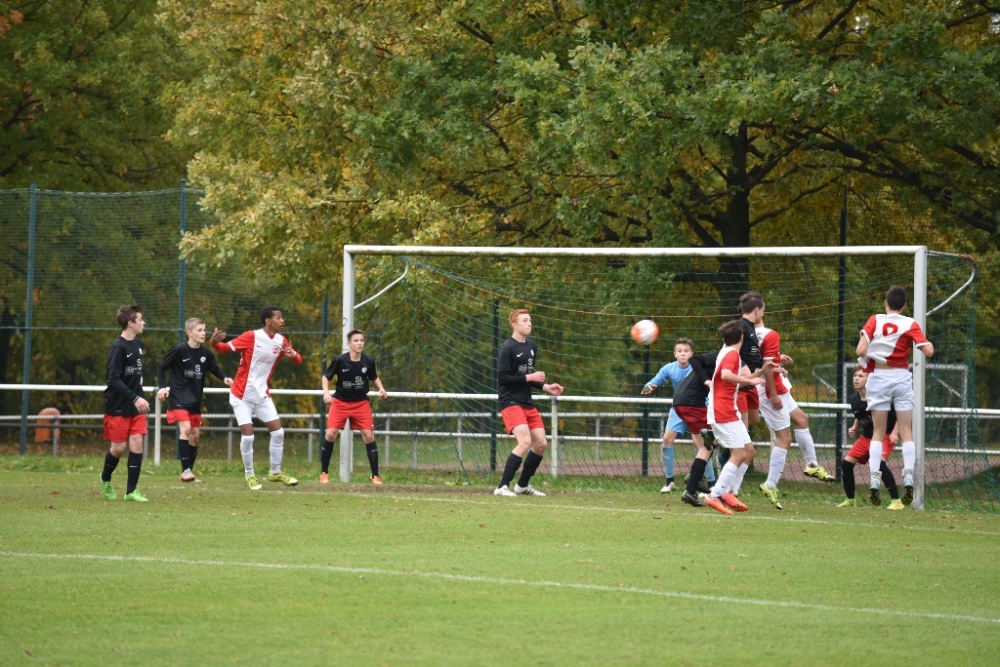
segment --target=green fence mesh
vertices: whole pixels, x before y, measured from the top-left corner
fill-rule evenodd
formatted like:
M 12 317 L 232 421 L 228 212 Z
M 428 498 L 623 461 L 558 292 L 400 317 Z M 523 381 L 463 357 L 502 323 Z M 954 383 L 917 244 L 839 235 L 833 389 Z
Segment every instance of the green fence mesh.
M 734 313 L 737 296 L 750 287 L 765 293 L 768 325 L 781 333 L 783 350 L 795 358 L 790 374 L 799 403 L 834 404 L 851 393 L 840 365 L 848 379 L 859 327 L 880 305 L 885 288 L 896 282 L 912 292 L 913 258 L 852 256 L 843 257 L 845 284 L 839 285 L 841 257 L 744 257 L 729 261 L 704 258 L 616 259 L 358 257 L 356 301 L 375 294 L 410 267 L 405 281 L 356 312 L 355 324 L 364 329 L 386 387 L 391 391 L 486 394 L 495 393 L 495 349 L 510 335 L 507 314 L 514 306 L 531 309 L 542 368 L 572 396 L 600 398 L 605 402 L 560 401 L 556 452 L 543 465 L 539 482 L 569 488 L 658 488 L 662 483 L 660 440 L 668 405 L 617 401 L 638 398 L 640 389 L 672 355 L 673 341 L 682 336 L 693 339 L 698 353 L 719 348 L 715 328 Z M 258 326 L 260 308 L 273 302 L 283 308 L 290 337 L 307 360 L 302 367 L 281 364 L 272 384 L 277 387 L 317 389 L 325 353 L 339 350 L 340 295 L 307 301 L 267 282 L 267 273 L 234 264 L 209 268 L 180 262 L 177 247 L 182 227 L 195 232 L 210 221 L 197 205 L 197 190 L 102 195 L 20 190 L 0 192 L 0 281 L 0 384 L 23 381 L 29 258 L 34 261 L 29 381 L 42 384 L 104 384 L 104 353 L 117 332 L 113 315 L 121 303 L 144 305 L 146 365 L 150 370 L 181 337 L 182 320 L 196 315 L 233 334 Z M 1000 458 L 992 421 L 977 415 L 977 283 L 970 259 L 935 253 L 928 272 L 928 310 L 950 300 L 928 316 L 927 331 L 938 349 L 927 374 L 927 506 L 998 508 L 995 468 Z M 512 443 L 489 399 L 394 398 L 373 403 L 385 476 L 397 483 L 494 484 Z M 307 459 L 318 446 L 323 408 L 316 396 L 282 396 L 277 399 L 280 412 L 312 416 L 285 419 L 290 455 L 303 470 L 317 470 Z M 851 199 L 851 242 L 897 244 L 899 230 L 914 222 L 887 207 L 858 197 Z M 822 462 L 830 472 L 850 445 L 845 412 L 829 407 L 807 408 Z M 101 413 L 99 393 L 32 391 L 29 396 L 29 413 L 54 405 L 66 416 Z M 781 488 L 798 499 L 827 502 L 839 498 L 840 486 L 805 480 L 798 448 L 793 448 Z M 207 395 L 208 430 L 203 437 L 202 458 L 225 458 L 229 407 L 224 395 Z M 775 244 L 836 245 L 840 207 L 833 201 L 823 217 L 806 220 L 795 237 L 771 239 Z M 0 392 L 0 441 L 16 452 L 21 392 Z M 90 429 L 62 429 L 61 453 L 97 453 L 102 447 L 94 420 Z M 636 346 L 629 337 L 631 324 L 646 316 L 660 324 L 660 339 L 649 349 Z M 748 484 L 764 475 L 770 434 L 762 424 L 752 434 L 763 445 Z M 676 451 L 676 477 L 683 477 L 694 453 L 689 443 L 679 442 Z M 30 258 L 28 232 L 33 196 L 37 240 Z M 356 437 L 354 459 L 364 468 L 364 449 Z M 537 402 L 549 425 L 550 402 L 541 396 Z M 235 357 L 222 359 L 229 373 L 235 372 Z M 667 386 L 652 398 L 670 398 Z M 843 333 L 837 323 L 843 309 Z

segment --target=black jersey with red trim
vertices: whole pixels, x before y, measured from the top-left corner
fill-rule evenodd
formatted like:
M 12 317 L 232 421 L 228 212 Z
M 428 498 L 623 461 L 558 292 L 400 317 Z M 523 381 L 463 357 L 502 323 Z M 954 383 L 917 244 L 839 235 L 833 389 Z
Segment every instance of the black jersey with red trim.
M 167 387 L 166 372 L 170 371 L 168 409 L 182 409 L 200 415 L 206 376 L 209 372 L 224 381 L 227 377 L 218 364 L 213 352 L 206 346 L 200 344 L 196 349 L 185 342 L 173 347 L 159 364 L 157 370 L 158 385 L 160 389 Z
M 104 414 L 119 416 L 135 416 L 141 414 L 134 404 L 137 398 L 144 398 L 142 386 L 142 341 L 137 338 L 130 341 L 119 335 L 110 347 L 107 354 L 107 386 L 104 392 Z
M 498 383 L 498 402 L 501 409 L 514 405 L 530 408 L 534 407 L 531 391 L 532 387 L 542 389 L 544 382 L 528 382 L 524 377 L 535 372 L 535 365 L 537 358 L 537 346 L 531 339 L 521 342 L 511 336 L 500 349 L 498 355 L 497 377 Z
M 369 382 L 378 379 L 375 361 L 371 356 L 363 353 L 358 361 L 353 361 L 348 351 L 333 359 L 323 374 L 331 382 L 336 375 L 338 379 L 333 397 L 343 402 L 359 402 L 368 400 Z

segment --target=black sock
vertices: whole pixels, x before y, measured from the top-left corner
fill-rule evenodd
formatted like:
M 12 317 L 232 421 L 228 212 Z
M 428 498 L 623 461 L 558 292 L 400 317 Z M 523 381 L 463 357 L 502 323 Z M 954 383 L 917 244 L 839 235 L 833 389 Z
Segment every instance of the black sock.
M 189 442 L 190 460 L 190 468 L 193 469 L 197 456 L 198 449 L 198 445 L 191 445 Z
M 126 490 L 126 494 L 132 493 L 136 488 L 138 483 L 142 465 L 143 453 L 129 452 L 128 461 L 128 478 Z
M 324 439 L 323 443 L 321 445 L 320 458 L 321 456 L 321 472 L 325 473 L 329 473 L 329 467 L 334 448 L 334 443 Z
M 512 452 L 506 461 L 504 470 L 499 487 L 507 487 L 512 480 L 521 464 L 523 459 Z
M 101 478 L 103 482 L 110 482 L 112 475 L 118 464 L 120 459 L 113 456 L 109 450 L 106 454 L 103 471 L 102 470 Z
M 371 473 L 373 477 L 379 475 L 379 459 L 377 446 L 374 441 L 370 443 L 365 443 L 367 454 L 371 469 Z
M 543 459 L 543 457 L 530 450 L 523 461 L 523 467 L 521 475 L 517 483 L 517 485 L 523 488 L 528 486 L 532 477 Z
M 708 462 L 697 457 L 692 464 L 686 487 L 686 492 L 693 496 L 697 497 L 697 487 L 704 475 Z
M 893 475 L 886 462 L 882 461 L 880 465 L 880 470 L 882 474 L 882 479 L 889 491 L 890 496 L 894 500 L 899 499 L 900 497 L 897 483 Z
M 182 472 L 191 468 L 193 464 L 191 454 L 191 449 L 189 440 L 185 439 L 180 439 L 179 441 L 180 457 Z
M 719 459 L 719 463 L 720 469 L 725 466 L 729 459 L 731 455 L 730 449 L 723 447 L 720 452 L 718 459 Z
M 844 459 L 841 464 L 843 485 L 847 499 L 855 499 L 856 485 L 854 473 L 855 464 Z

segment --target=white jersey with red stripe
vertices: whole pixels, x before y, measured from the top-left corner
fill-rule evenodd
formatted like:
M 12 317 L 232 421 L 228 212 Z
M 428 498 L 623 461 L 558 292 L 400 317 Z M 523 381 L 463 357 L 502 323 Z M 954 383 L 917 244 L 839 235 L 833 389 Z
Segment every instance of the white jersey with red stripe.
M 777 332 L 762 326 L 755 329 L 760 348 L 761 357 L 763 361 L 771 361 L 780 366 L 781 361 L 780 344 L 780 336 Z M 774 375 L 775 388 L 778 395 L 786 394 L 789 390 L 784 378 L 776 367 Z M 759 393 L 762 398 L 770 398 L 770 393 L 765 384 L 757 387 Z
M 725 345 L 719 353 L 711 384 L 708 400 L 707 421 L 711 424 L 730 423 L 741 419 L 737 401 L 737 397 L 739 385 L 722 379 L 721 374 L 723 370 L 728 370 L 736 375 L 741 375 L 741 366 L 739 350 Z
M 241 352 L 240 363 L 231 387 L 231 393 L 236 397 L 248 403 L 260 403 L 269 397 L 269 381 L 283 354 L 283 348 L 292 344 L 282 334 L 276 333 L 273 338 L 267 335 L 262 328 L 245 332 L 229 342 L 219 344 L 216 349 L 223 352 Z
M 912 318 L 896 313 L 873 315 L 861 331 L 861 335 L 865 336 L 869 342 L 866 354 L 867 370 L 871 371 L 873 362 L 883 363 L 895 368 L 907 369 L 913 344 L 919 347 L 929 344 L 917 322 Z

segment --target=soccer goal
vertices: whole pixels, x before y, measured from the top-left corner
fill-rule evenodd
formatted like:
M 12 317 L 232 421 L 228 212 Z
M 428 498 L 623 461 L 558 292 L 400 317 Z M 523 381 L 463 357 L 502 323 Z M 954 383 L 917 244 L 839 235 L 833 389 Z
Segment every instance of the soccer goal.
M 781 333 L 782 351 L 795 359 L 789 370 L 793 395 L 808 414 L 822 464 L 832 473 L 852 443 L 847 441 L 849 378 L 859 331 L 871 314 L 882 311 L 883 293 L 893 283 L 907 288 L 909 314 L 922 325 L 937 349 L 933 361 L 945 368 L 964 367 L 961 407 L 954 406 L 954 379 L 938 382 L 922 354 L 915 354 L 912 368 L 916 401 L 913 429 L 918 450 L 914 506 L 931 501 L 943 506 L 996 502 L 996 481 L 975 424 L 975 271 L 970 258 L 930 251 L 924 246 L 892 246 L 682 249 L 678 248 L 505 248 L 345 245 L 342 332 L 362 328 L 391 398 L 375 404 L 377 437 L 397 475 L 436 471 L 463 483 L 494 481 L 512 444 L 496 411 L 496 351 L 510 335 L 508 312 L 517 307 L 531 311 L 539 358 L 536 367 L 567 389 L 558 400 L 539 393 L 536 402 L 549 430 L 549 449 L 540 471 L 546 483 L 571 489 L 620 485 L 658 487 L 665 475 L 660 446 L 673 388 L 664 386 L 648 397 L 639 396 L 643 385 L 673 358 L 674 343 L 681 337 L 692 340 L 697 353 L 720 349 L 717 326 L 737 316 L 738 296 L 751 289 L 763 293 L 767 306 L 764 324 Z M 804 478 L 799 450 L 793 446 L 782 484 L 788 495 L 824 502 L 842 497 L 841 484 L 823 484 Z M 646 318 L 657 322 L 660 338 L 650 347 L 636 346 L 629 334 L 633 322 Z M 695 452 L 682 434 L 675 446 L 675 478 L 682 479 Z M 770 434 L 762 423 L 750 432 L 760 445 L 756 470 L 765 470 Z M 955 419 L 956 408 L 967 419 L 959 437 L 938 422 Z M 822 374 L 835 397 L 813 380 Z M 897 453 L 891 462 L 898 476 L 902 465 Z M 928 444 L 928 431 L 941 440 Z

